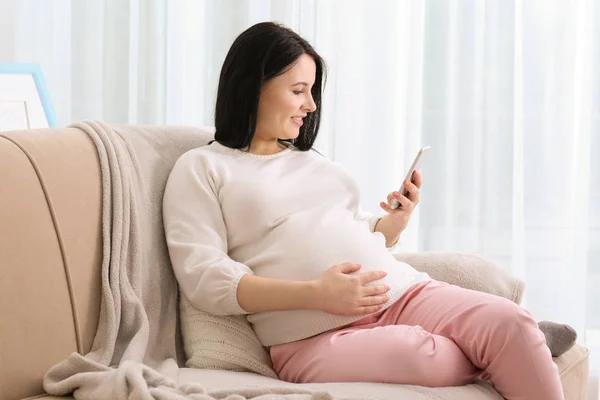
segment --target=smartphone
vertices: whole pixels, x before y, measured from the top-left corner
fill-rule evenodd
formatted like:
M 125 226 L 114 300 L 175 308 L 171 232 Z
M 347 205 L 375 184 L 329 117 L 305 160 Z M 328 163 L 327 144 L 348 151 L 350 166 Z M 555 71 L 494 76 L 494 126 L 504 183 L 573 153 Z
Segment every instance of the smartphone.
M 407 196 L 408 192 L 403 183 L 407 180 L 413 181 L 412 176 L 414 171 L 418 169 L 423 155 L 425 153 L 432 147 L 427 146 L 420 149 L 417 154 L 411 166 L 404 179 L 399 191 L 402 195 Z M 401 204 L 394 198 L 391 205 L 392 210 L 398 208 Z

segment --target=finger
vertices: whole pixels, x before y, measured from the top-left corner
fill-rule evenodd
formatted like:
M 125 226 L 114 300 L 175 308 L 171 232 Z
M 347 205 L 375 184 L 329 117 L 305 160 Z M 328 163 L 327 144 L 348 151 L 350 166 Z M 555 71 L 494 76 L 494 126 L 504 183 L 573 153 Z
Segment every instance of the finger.
M 393 204 L 396 199 L 394 193 L 399 193 L 397 192 L 392 192 L 387 195 L 387 196 L 385 204 L 388 205 L 390 210 L 393 210 Z M 397 205 L 399 206 L 395 208 L 400 208 L 400 204 Z M 380 204 L 382 204 L 381 202 Z
M 348 262 L 345 263 L 341 264 L 340 264 L 334 267 L 335 268 L 340 272 L 346 274 L 358 271 L 362 266 L 361 264 L 356 264 Z
M 371 296 L 363 297 L 359 302 L 360 306 L 370 306 L 381 305 L 385 303 L 390 299 L 387 295 L 379 295 L 377 296 Z
M 381 202 L 380 205 L 381 208 L 387 212 L 390 213 L 396 210 L 397 209 L 392 209 L 387 203 Z
M 391 205 L 392 202 L 394 198 L 393 193 L 394 192 L 390 192 L 387 196 L 386 201 L 387 204 L 390 205 Z
M 386 285 L 374 285 L 370 286 L 364 286 L 362 292 L 363 296 L 368 296 L 379 295 L 387 293 L 390 289 L 390 287 Z
M 412 200 L 413 199 L 419 195 L 419 188 L 414 183 L 407 181 L 404 182 L 404 187 L 408 193 L 405 196 Z
M 384 278 L 387 274 L 385 271 L 369 271 L 363 273 L 359 275 L 361 284 L 363 284 Z
M 377 306 L 367 306 L 359 307 L 355 309 L 355 315 L 359 315 L 370 314 L 380 311 L 382 308 L 381 304 Z
M 399 192 L 393 192 L 394 199 L 395 199 L 400 203 L 403 208 L 406 208 L 410 206 L 411 204 L 411 198 L 410 200 L 407 196 L 409 195 L 404 195 Z
M 410 182 L 405 182 L 404 185 L 404 189 L 405 187 L 407 193 L 405 195 L 406 199 L 407 197 L 413 205 L 414 206 L 418 204 L 420 195 L 419 193 L 419 189 L 414 183 Z
M 420 189 L 422 185 L 422 176 L 418 170 L 414 170 L 411 178 L 412 184 L 413 182 L 415 186 Z

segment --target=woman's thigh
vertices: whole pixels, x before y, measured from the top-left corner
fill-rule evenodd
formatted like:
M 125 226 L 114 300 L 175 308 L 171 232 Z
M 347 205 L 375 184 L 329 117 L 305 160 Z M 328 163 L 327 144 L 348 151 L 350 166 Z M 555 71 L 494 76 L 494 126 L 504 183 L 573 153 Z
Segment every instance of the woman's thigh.
M 371 327 L 351 327 L 332 332 L 328 332 L 300 341 L 272 347 L 271 355 L 275 369 L 282 380 L 299 383 L 320 382 L 377 382 L 407 384 L 436 387 L 461 385 L 471 382 L 481 371 L 474 366 L 453 341 L 442 336 L 432 334 L 417 326 L 398 325 L 376 326 Z

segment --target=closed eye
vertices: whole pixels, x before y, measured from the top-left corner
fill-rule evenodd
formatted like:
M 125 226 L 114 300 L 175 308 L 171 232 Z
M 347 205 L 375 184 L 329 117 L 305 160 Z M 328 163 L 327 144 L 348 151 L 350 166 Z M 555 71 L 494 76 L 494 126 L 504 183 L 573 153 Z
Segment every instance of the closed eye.
M 298 87 L 299 86 L 304 88 L 302 89 L 309 89 L 313 86 L 311 85 L 310 85 L 306 82 L 297 82 L 291 86 L 294 88 Z M 305 90 L 300 90 L 294 89 L 293 92 L 295 95 L 299 95 L 305 92 L 303 91 Z

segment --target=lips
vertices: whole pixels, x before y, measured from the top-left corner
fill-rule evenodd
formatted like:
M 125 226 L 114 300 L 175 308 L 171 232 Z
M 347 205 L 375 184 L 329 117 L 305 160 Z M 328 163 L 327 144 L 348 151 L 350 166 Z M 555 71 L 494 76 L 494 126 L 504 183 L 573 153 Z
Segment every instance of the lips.
M 301 127 L 303 124 L 303 117 L 293 117 L 291 118 L 293 122 L 294 123 L 299 127 Z

